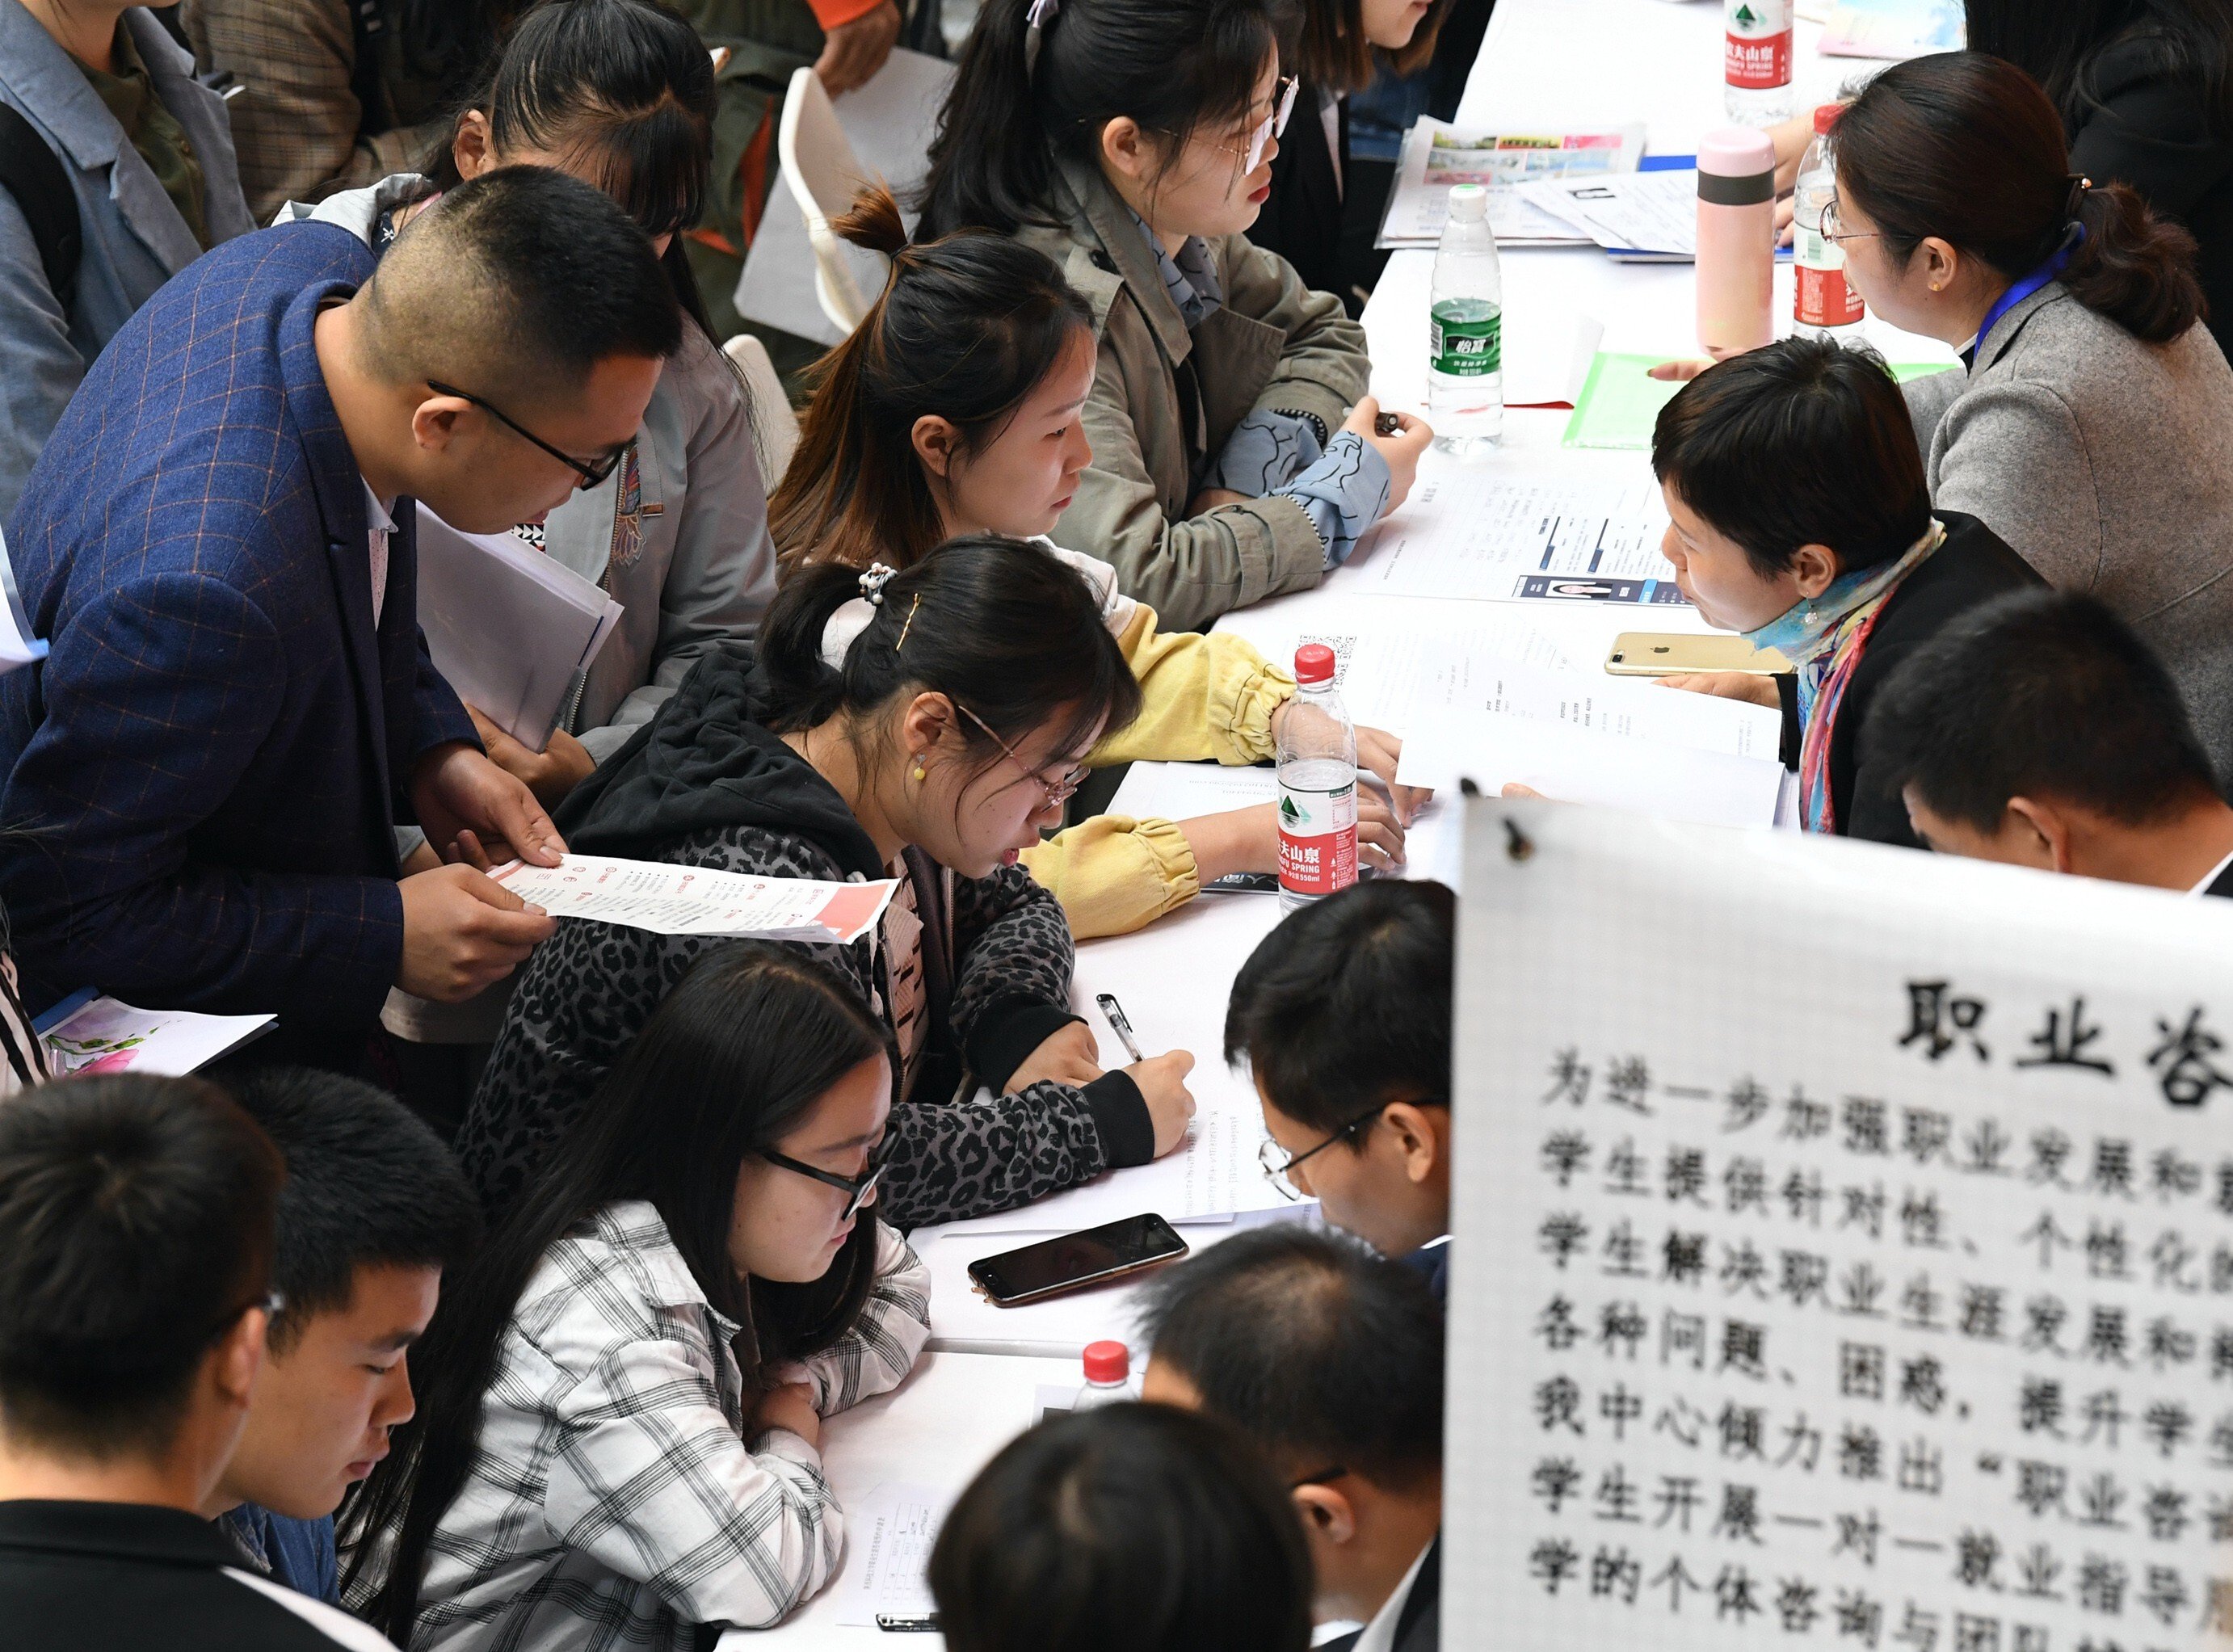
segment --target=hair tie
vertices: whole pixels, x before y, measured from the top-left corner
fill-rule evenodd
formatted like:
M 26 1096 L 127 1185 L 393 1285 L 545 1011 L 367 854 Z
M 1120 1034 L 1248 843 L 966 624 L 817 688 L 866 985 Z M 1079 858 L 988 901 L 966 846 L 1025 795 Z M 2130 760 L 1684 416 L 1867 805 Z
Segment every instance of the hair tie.
M 2078 217 L 2085 196 L 2096 186 L 2089 177 L 2074 173 L 2067 176 L 2070 187 L 2066 204 L 2066 217 L 2074 219 Z
M 856 581 L 860 594 L 840 604 L 826 621 L 820 647 L 821 661 L 833 669 L 842 670 L 852 643 L 872 624 L 883 602 L 883 589 L 898 570 L 879 562 L 860 573 Z
M 1024 44 L 1024 53 L 1027 76 L 1033 73 L 1043 44 L 1045 29 L 1060 13 L 1060 0 L 1032 0 L 1026 14 L 1026 31 Z

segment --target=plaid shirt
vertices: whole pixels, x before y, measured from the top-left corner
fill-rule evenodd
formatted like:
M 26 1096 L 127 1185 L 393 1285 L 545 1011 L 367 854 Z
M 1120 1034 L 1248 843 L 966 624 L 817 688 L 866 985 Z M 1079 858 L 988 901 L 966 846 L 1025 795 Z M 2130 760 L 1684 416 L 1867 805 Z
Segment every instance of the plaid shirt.
M 739 1328 L 712 1308 L 651 1205 L 626 1201 L 606 1207 L 588 1232 L 556 1244 L 527 1287 L 500 1352 L 472 1477 L 440 1523 L 430 1549 L 413 1649 L 505 1648 L 506 1652 L 690 1649 L 700 1624 L 771 1625 L 835 1576 L 842 1551 L 843 1520 L 813 1447 L 784 1430 L 745 1441 L 747 1398 L 730 1342 Z M 824 1415 L 896 1386 L 928 1339 L 928 1272 L 895 1232 L 879 1226 L 876 1279 L 856 1328 L 803 1369 Z

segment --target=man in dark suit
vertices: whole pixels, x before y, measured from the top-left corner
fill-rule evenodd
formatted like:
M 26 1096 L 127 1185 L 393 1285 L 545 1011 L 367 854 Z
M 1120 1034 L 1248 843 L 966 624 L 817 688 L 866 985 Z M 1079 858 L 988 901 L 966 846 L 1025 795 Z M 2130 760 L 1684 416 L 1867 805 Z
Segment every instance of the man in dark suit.
M 1438 1645 L 1445 1342 L 1442 1308 L 1416 1271 L 1338 1232 L 1279 1223 L 1234 1236 L 1162 1275 L 1151 1288 L 1142 1325 L 1152 1346 L 1142 1398 L 1210 1413 L 1250 1436 L 1286 1482 L 1312 1555 L 1320 1621 L 1358 1620 L 1361 1631 L 1326 1644 L 1344 1652 L 1433 1652 Z
M 1880 691 L 1863 736 L 1868 762 L 1900 789 L 1917 836 L 1937 851 L 2201 894 L 2233 896 L 2233 816 L 2173 681 L 2145 643 L 2105 605 L 2080 594 L 2040 592 L 1991 605 L 1912 655 Z
M 501 532 L 601 479 L 635 431 L 680 327 L 675 301 L 646 238 L 601 192 L 550 170 L 515 167 L 472 181 L 417 217 L 378 265 L 359 239 L 327 224 L 289 224 L 229 242 L 172 282 L 121 331 L 87 378 L 35 470 L 9 535 L 21 595 L 49 658 L 0 682 L 0 820 L 12 834 L 0 870 L 27 998 L 36 1005 L 86 984 L 148 1006 L 277 1013 L 289 1053 L 351 1065 L 391 986 L 446 1000 L 466 997 L 512 969 L 551 923 L 473 868 L 498 854 L 552 864 L 563 844 L 526 788 L 485 758 L 459 701 L 433 669 L 415 619 L 414 498 L 464 530 Z M 393 826 L 413 819 L 454 863 L 400 878 Z

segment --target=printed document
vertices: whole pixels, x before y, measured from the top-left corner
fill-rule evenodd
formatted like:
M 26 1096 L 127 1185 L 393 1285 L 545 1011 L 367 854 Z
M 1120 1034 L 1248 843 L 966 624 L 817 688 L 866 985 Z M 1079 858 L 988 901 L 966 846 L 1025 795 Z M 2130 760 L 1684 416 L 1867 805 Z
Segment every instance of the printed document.
M 554 917 L 595 920 L 663 933 L 762 939 L 820 944 L 850 944 L 876 924 L 897 885 L 895 879 L 856 883 L 763 877 L 698 867 L 569 855 L 553 869 L 511 862 L 490 874 L 495 880 Z

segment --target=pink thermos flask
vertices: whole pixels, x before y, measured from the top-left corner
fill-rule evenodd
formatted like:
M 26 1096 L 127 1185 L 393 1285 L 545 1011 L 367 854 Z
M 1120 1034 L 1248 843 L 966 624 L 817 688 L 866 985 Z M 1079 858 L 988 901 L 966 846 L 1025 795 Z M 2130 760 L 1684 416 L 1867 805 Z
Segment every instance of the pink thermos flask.
M 1768 136 L 1762 131 L 1733 127 L 1709 131 L 1699 142 L 1696 278 L 1699 343 L 1716 360 L 1766 345 L 1773 340 L 1773 279 L 1774 245 L 1774 152 Z

